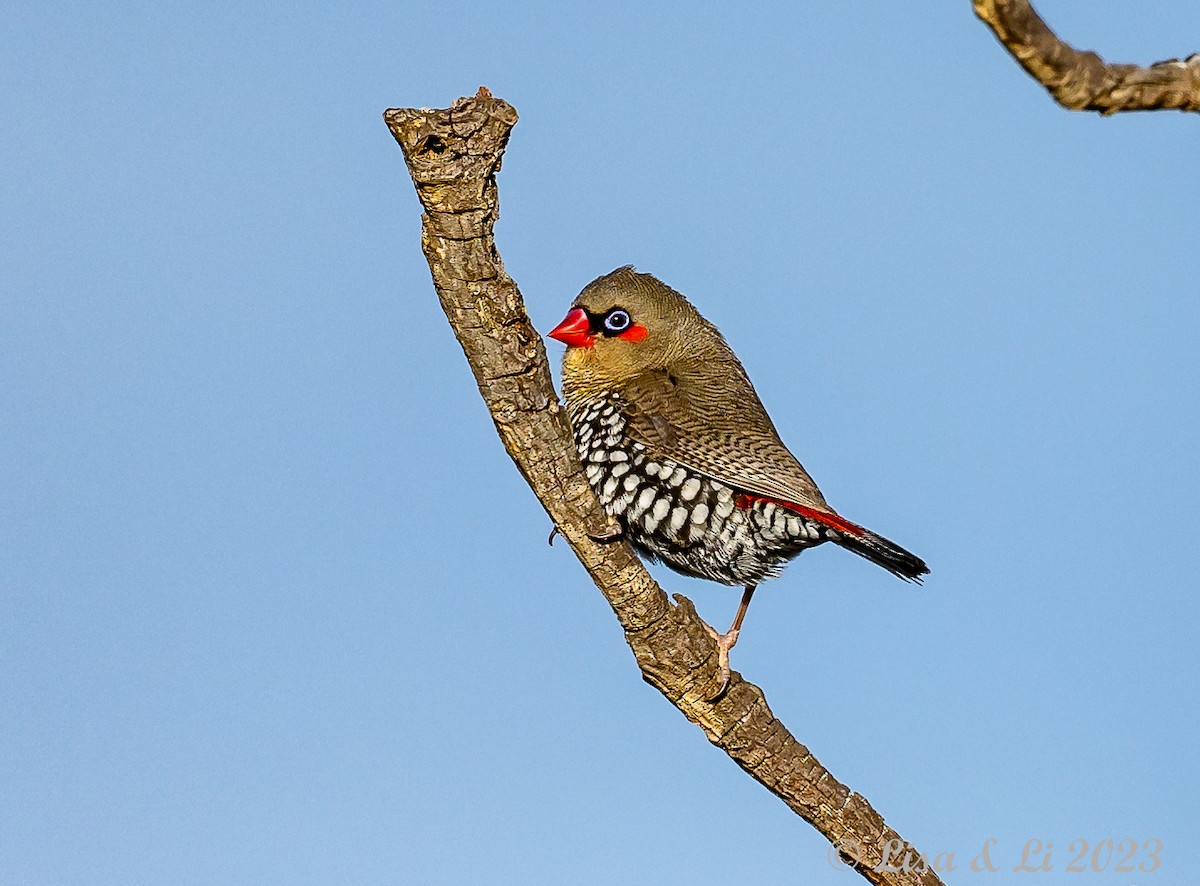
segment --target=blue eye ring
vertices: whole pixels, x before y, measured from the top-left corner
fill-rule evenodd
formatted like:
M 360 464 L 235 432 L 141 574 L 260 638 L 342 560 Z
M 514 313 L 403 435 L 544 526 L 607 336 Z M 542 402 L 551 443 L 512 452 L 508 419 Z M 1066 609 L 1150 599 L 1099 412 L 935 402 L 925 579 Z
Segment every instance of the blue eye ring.
M 628 312 L 620 308 L 614 308 L 605 315 L 603 321 L 604 328 L 607 333 L 618 334 L 627 330 L 632 324 L 632 320 Z

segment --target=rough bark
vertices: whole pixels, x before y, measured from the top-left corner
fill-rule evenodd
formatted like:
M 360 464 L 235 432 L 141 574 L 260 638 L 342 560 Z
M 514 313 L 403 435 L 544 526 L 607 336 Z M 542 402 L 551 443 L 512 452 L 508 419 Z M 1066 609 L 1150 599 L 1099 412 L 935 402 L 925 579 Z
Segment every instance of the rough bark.
M 1200 111 L 1200 54 L 1193 54 L 1186 59 L 1161 61 L 1147 67 L 1131 64 L 1107 64 L 1094 52 L 1077 50 L 1057 37 L 1033 8 L 1028 0 L 972 0 L 975 12 L 992 30 L 1000 42 L 1032 77 L 1045 87 L 1056 101 L 1066 109 L 1094 111 L 1106 115 L 1122 111 L 1162 110 Z
M 491 233 L 499 211 L 495 174 L 517 115 L 513 108 L 481 87 L 476 97 L 459 99 L 449 110 L 391 109 L 383 117 L 402 149 L 424 211 L 422 243 L 441 304 L 462 347 L 505 448 L 557 527 L 614 610 L 644 677 L 733 760 L 831 841 L 831 859 L 840 855 L 872 883 L 932 886 L 941 882 L 933 872 L 912 861 L 917 857 L 864 798 L 836 780 L 772 713 L 760 689 L 734 673 L 727 691 L 714 701 L 706 700 L 719 677 L 717 648 L 689 600 L 678 595 L 674 606 L 623 540 L 602 540 L 609 523 L 579 463 L 565 412 L 557 399 L 541 337 L 531 324 L 515 282 L 506 274 Z

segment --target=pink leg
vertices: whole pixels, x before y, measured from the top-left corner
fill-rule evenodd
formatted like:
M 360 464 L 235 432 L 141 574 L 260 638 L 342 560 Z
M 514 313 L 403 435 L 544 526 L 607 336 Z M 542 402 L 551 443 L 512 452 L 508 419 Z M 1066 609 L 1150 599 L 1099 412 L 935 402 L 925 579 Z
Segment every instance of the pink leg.
M 745 589 L 739 607 L 732 625 L 726 633 L 718 634 L 711 626 L 705 625 L 717 644 L 719 653 L 719 664 L 721 671 L 721 683 L 715 694 L 709 697 L 714 699 L 723 694 L 728 685 L 731 678 L 731 672 L 729 660 L 729 652 L 737 642 L 743 620 L 757 585 L 748 585 Z

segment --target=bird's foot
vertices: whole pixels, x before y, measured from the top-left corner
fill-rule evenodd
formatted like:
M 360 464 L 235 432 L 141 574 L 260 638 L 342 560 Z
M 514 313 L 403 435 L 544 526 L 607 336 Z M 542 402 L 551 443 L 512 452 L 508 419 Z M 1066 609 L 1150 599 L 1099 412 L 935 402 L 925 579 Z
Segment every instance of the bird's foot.
M 601 529 L 594 531 L 588 531 L 588 537 L 593 541 L 603 544 L 615 541 L 621 539 L 624 534 L 624 530 L 621 524 L 616 521 L 610 521 L 606 526 Z
M 740 631 L 736 629 L 731 629 L 722 635 L 709 625 L 705 624 L 704 626 L 717 645 L 719 655 L 718 662 L 720 670 L 719 682 L 714 692 L 708 693 L 706 699 L 711 702 L 718 700 L 727 691 L 731 678 L 731 673 L 729 653 L 737 642 Z
M 601 529 L 587 532 L 588 538 L 598 543 L 604 544 L 621 539 L 625 533 L 621 524 L 616 522 L 610 522 Z M 549 545 L 553 546 L 555 537 L 561 535 L 558 527 L 554 525 L 547 539 Z

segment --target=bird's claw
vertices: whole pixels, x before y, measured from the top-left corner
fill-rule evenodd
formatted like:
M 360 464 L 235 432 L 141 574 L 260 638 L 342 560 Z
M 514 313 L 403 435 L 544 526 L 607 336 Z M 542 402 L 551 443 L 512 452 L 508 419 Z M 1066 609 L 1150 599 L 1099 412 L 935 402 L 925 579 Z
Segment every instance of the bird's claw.
M 624 536 L 624 531 L 621 525 L 615 522 L 611 522 L 602 530 L 595 532 L 588 532 L 588 538 L 600 544 L 611 542 L 619 539 Z
M 611 523 L 603 529 L 596 532 L 587 532 L 588 538 L 598 543 L 606 543 L 620 539 L 624 535 L 624 531 L 621 525 L 617 523 Z M 547 541 L 550 546 L 553 546 L 555 537 L 561 534 L 557 526 L 554 526 L 549 535 Z

